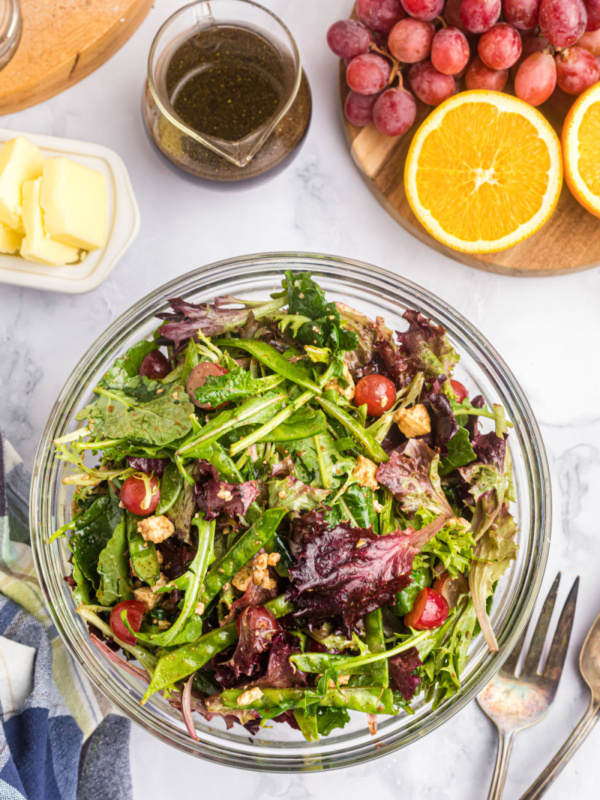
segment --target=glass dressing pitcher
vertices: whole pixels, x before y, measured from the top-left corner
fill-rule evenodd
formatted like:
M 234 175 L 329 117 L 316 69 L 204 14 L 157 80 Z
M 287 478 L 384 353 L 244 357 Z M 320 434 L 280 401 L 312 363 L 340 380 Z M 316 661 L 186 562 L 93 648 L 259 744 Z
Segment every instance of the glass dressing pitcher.
M 298 48 L 289 30 L 271 11 L 249 0 L 200 0 L 184 7 L 167 19 L 156 35 L 149 54 L 147 79 L 143 101 L 144 118 L 153 142 L 170 161 L 190 173 L 212 181 L 233 182 L 253 178 L 287 164 L 306 134 L 311 117 L 311 97 L 309 85 L 302 69 Z M 173 107 L 175 91 L 168 88 L 167 73 L 173 55 L 183 43 L 212 26 L 224 26 L 249 30 L 265 39 L 276 51 L 282 62 L 284 78 L 278 105 L 269 118 L 257 128 L 237 141 L 231 141 L 197 130 L 183 120 Z

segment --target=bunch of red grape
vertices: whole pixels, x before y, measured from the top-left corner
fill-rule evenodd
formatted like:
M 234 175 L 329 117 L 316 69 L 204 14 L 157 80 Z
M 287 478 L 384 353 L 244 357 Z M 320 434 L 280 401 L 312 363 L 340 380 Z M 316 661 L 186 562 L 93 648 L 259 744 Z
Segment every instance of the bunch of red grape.
M 339 20 L 328 30 L 327 41 L 332 51 L 347 62 L 346 80 L 350 89 L 345 102 L 345 115 L 349 122 L 360 127 L 373 122 L 382 133 L 392 136 L 402 135 L 413 125 L 416 114 L 415 96 L 425 104 L 436 106 L 454 94 L 461 78 L 467 89 L 505 90 L 511 75 L 516 96 L 535 106 L 545 103 L 556 91 L 576 96 L 600 79 L 600 0 L 358 0 L 356 7 L 357 20 Z

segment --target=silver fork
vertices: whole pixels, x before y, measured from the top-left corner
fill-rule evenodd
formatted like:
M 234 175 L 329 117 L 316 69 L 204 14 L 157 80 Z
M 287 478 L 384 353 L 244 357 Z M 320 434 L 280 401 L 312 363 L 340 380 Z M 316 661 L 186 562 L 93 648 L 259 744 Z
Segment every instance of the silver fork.
M 545 717 L 557 691 L 569 643 L 576 605 L 579 577 L 575 580 L 559 619 L 544 669 L 540 671 L 540 662 L 555 603 L 561 576 L 559 571 L 545 601 L 538 621 L 521 671 L 517 677 L 518 662 L 522 652 L 527 631 L 527 627 L 508 658 L 496 676 L 477 697 L 480 707 L 498 728 L 499 740 L 496 763 L 488 800 L 500 800 L 504 788 L 510 756 L 515 737 L 522 730 L 538 723 Z

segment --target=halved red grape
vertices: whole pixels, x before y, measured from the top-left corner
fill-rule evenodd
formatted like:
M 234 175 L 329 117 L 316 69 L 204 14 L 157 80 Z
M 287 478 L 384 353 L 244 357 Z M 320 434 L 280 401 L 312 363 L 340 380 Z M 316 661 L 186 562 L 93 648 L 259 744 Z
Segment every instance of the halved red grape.
M 416 598 L 412 611 L 405 615 L 404 620 L 405 625 L 416 630 L 428 630 L 438 628 L 446 621 L 449 611 L 448 603 L 443 596 L 431 588 L 424 588 L 419 593 Z
M 465 74 L 465 84 L 467 89 L 472 90 L 490 90 L 502 92 L 505 87 L 510 73 L 506 69 L 496 70 L 487 67 L 477 55 L 469 66 Z
M 435 32 L 435 28 L 431 23 L 411 18 L 406 18 L 395 25 L 389 35 L 388 46 L 391 53 L 395 58 L 404 63 L 416 63 L 423 60 L 429 56 L 433 39 Z
M 519 67 L 514 80 L 515 93 L 517 97 L 534 106 L 540 105 L 550 98 L 556 86 L 557 78 L 557 71 L 553 56 L 543 52 L 537 52 L 528 56 Z
M 566 93 L 572 95 L 578 95 L 600 80 L 600 68 L 594 55 L 581 47 L 573 46 L 564 50 L 555 56 L 557 79 L 558 86 Z
M 582 0 L 541 0 L 539 19 L 539 23 L 542 33 L 554 46 L 562 48 L 572 46 L 583 35 L 587 22 L 587 13 Z
M 353 58 L 368 51 L 371 40 L 371 34 L 367 27 L 357 20 L 346 19 L 335 22 L 329 29 L 327 33 L 327 43 L 334 54 L 341 58 Z
M 127 510 L 138 516 L 147 516 L 153 513 L 158 505 L 160 498 L 160 490 L 158 480 L 152 475 L 148 475 L 141 473 L 137 473 L 127 478 L 122 484 L 120 492 L 120 501 Z
M 154 380 L 162 380 L 172 371 L 170 363 L 164 354 L 158 350 L 153 350 L 143 360 L 139 368 L 139 374 Z
M 392 381 L 388 378 L 379 374 L 369 374 L 361 379 L 356 386 L 354 401 L 357 407 L 366 404 L 367 408 L 367 412 L 369 416 L 379 417 L 394 405 L 396 398 L 396 390 Z
M 389 136 L 400 136 L 409 130 L 413 124 L 416 116 L 416 103 L 411 93 L 406 90 L 398 88 L 390 88 L 383 92 L 377 99 L 373 108 L 373 120 L 378 130 Z
M 367 127 L 373 120 L 373 107 L 379 95 L 362 95 L 350 90 L 345 101 L 344 108 L 345 118 L 352 124 L 361 127 Z
M 488 30 L 498 21 L 501 11 L 501 0 L 462 0 L 460 11 L 461 20 L 466 29 L 472 33 L 480 34 Z
M 431 61 L 435 69 L 442 74 L 451 75 L 458 75 L 466 66 L 470 56 L 470 50 L 467 38 L 459 29 L 452 27 L 446 27 L 437 31 L 433 39 L 431 50 Z
M 478 54 L 485 65 L 493 69 L 507 69 L 517 62 L 522 50 L 521 38 L 517 30 L 509 24 L 500 22 L 481 35 L 478 44 Z
M 122 612 L 126 612 L 126 618 L 129 625 L 136 632 L 140 630 L 145 608 L 144 603 L 137 600 L 121 601 L 112 609 L 109 620 L 109 624 L 112 631 L 116 637 L 126 644 L 132 646 L 136 644 L 137 638 L 126 627 L 121 618 Z
M 355 57 L 347 67 L 346 78 L 349 88 L 360 94 L 369 95 L 375 94 L 383 90 L 386 86 L 391 73 L 391 67 L 388 61 L 384 58 L 376 54 L 368 53 Z
M 507 22 L 520 30 L 531 30 L 537 27 L 539 19 L 539 12 L 541 0 L 504 0 L 503 5 L 503 10 L 504 16 Z
M 410 16 L 418 20 L 427 21 L 431 21 L 440 15 L 444 6 L 444 0 L 402 0 L 403 7 Z
M 581 38 L 577 41 L 576 45 L 589 51 L 595 56 L 600 56 L 600 29 L 593 31 L 584 33 Z
M 453 95 L 456 89 L 455 79 L 450 75 L 444 75 L 436 70 L 429 59 L 428 59 L 412 66 L 409 72 L 409 81 L 415 95 L 423 102 L 429 105 L 436 106 Z
M 398 21 L 404 18 L 406 14 L 402 5 L 401 0 L 358 0 L 356 8 L 356 12 L 359 20 L 371 30 L 377 32 L 388 33 Z

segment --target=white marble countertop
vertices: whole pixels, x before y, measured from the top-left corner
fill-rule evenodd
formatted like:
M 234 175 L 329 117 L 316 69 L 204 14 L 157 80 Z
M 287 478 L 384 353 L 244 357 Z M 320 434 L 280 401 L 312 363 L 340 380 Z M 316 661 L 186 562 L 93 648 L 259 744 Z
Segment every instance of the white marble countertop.
M 561 602 L 576 575 L 583 577 L 571 648 L 556 701 L 547 719 L 517 738 L 505 794 L 507 800 L 517 799 L 553 754 L 584 711 L 589 697 L 577 670 L 578 650 L 600 607 L 600 526 L 594 505 L 600 483 L 600 370 L 596 361 L 600 331 L 600 269 L 568 276 L 538 279 L 509 278 L 478 271 L 442 257 L 414 239 L 388 217 L 364 185 L 348 155 L 337 107 L 337 64 L 323 41 L 328 25 L 348 12 L 350 0 L 262 0 L 285 20 L 297 38 L 313 92 L 314 111 L 311 129 L 297 160 L 283 173 L 259 188 L 221 192 L 195 185 L 168 168 L 155 152 L 144 131 L 140 109 L 146 59 L 153 34 L 179 1 L 160 0 L 131 40 L 102 68 L 63 94 L 26 111 L 2 118 L 3 127 L 92 141 L 114 148 L 127 163 L 142 213 L 140 236 L 107 281 L 91 294 L 71 296 L 0 285 L 0 424 L 30 466 L 47 414 L 72 367 L 112 319 L 149 290 L 197 266 L 231 256 L 265 251 L 302 250 L 343 255 L 370 262 L 416 281 L 436 293 L 472 320 L 499 350 L 526 391 L 542 429 L 552 471 L 554 512 L 553 539 L 544 588 L 546 592 L 557 570 L 562 570 Z M 440 800 L 449 796 L 478 800 L 486 797 L 494 761 L 496 736 L 491 725 L 473 702 L 450 722 L 410 748 L 366 765 L 334 773 L 303 775 L 256 775 L 194 761 L 135 727 L 130 741 L 135 800 L 206 796 L 299 800 L 342 796 L 350 800 L 366 797 Z M 598 797 L 597 729 L 546 796 L 551 800 Z

